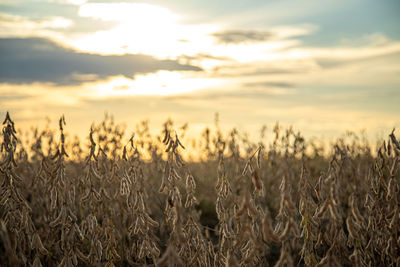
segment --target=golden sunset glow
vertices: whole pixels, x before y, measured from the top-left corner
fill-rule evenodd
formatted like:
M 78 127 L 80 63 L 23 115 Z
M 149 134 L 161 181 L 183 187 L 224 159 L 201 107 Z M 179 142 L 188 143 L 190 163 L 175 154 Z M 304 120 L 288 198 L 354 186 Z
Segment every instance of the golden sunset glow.
M 150 96 L 151 95 L 156 95 L 163 96 L 174 95 L 191 92 L 202 89 L 219 86 L 222 81 L 217 79 L 208 79 L 192 77 L 186 77 L 183 73 L 176 72 L 160 71 L 154 74 L 138 75 L 133 81 L 129 79 L 121 77 L 115 78 L 106 83 L 97 86 L 96 92 L 93 95 L 100 98 L 115 97 L 127 96 L 144 95 Z

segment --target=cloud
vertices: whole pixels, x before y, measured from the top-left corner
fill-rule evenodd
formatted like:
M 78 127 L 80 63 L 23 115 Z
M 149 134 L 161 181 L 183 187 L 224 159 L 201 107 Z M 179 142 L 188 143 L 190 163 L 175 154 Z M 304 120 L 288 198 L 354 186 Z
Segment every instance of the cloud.
M 142 21 L 147 22 L 154 23 L 154 18 L 161 18 L 171 20 L 177 19 L 177 15 L 174 15 L 169 9 L 159 6 L 149 4 L 139 3 L 127 3 L 122 2 L 118 3 L 90 3 L 82 5 L 79 9 L 79 15 L 83 17 L 90 17 L 105 21 L 121 21 L 128 22 L 133 20 L 138 22 Z M 146 16 L 150 13 L 153 15 L 150 17 Z
M 128 78 L 132 78 L 137 74 L 152 73 L 160 70 L 177 71 L 200 71 L 201 69 L 195 66 L 181 64 L 173 60 L 159 60 L 151 56 L 143 55 L 137 55 L 105 56 L 78 52 L 64 47 L 49 40 L 41 38 L 10 38 L 8 39 L 0 39 L 0 51 L 2 55 L 0 59 L 0 82 L 17 84 L 21 83 L 48 82 L 60 85 L 77 84 L 96 79 L 105 79 L 112 76 L 122 75 Z
M 102 21 L 96 18 L 80 17 L 77 13 L 77 6 L 55 2 L 50 3 L 39 3 L 31 7 L 32 3 L 14 9 L 9 5 L 2 5 L 0 2 L 0 38 L 30 38 L 34 37 L 47 38 L 64 42 L 73 40 L 78 36 L 111 29 L 119 23 L 108 21 Z M 8 13 L 6 11 L 10 9 Z
M 243 30 L 242 30 L 230 30 L 228 31 L 218 32 L 211 35 L 214 37 L 218 40 L 219 43 L 224 43 L 228 44 L 232 43 L 236 44 L 238 43 L 259 42 L 263 42 L 271 39 L 274 35 L 273 33 L 266 31 Z
M 316 60 L 317 64 L 323 68 L 327 69 L 330 68 L 336 68 L 352 64 L 367 64 L 380 59 L 380 60 L 384 60 L 388 63 L 395 59 L 398 63 L 398 61 L 400 57 L 400 51 L 398 51 L 391 53 L 390 51 L 388 54 L 384 55 L 373 55 L 369 57 L 357 58 L 353 59 L 339 58 L 317 58 Z
M 263 99 L 281 99 L 287 96 L 295 95 L 297 92 L 293 84 L 281 82 L 270 82 L 241 83 L 234 85 L 228 89 L 221 89 L 217 90 L 209 89 L 202 90 L 167 96 L 168 99 L 186 102 L 189 103 L 208 101 L 210 106 L 212 106 L 211 102 L 216 101 L 235 100 L 239 102 L 244 101 Z
M 86 0 L 64 0 L 65 2 L 75 5 L 81 5 L 86 3 L 88 1 Z
M 244 83 L 243 86 L 246 87 L 255 88 L 253 87 L 259 88 L 261 87 L 266 88 L 271 87 L 288 88 L 293 88 L 294 86 L 294 84 L 286 82 L 271 82 L 267 81 L 269 82 L 256 82 Z
M 263 77 L 277 77 L 283 75 L 302 75 L 302 77 L 314 69 L 313 63 L 305 60 L 278 60 L 277 62 L 273 62 L 265 63 L 266 62 L 244 63 L 228 64 L 217 66 L 213 69 L 211 76 L 221 77 L 229 79 L 229 78 L 248 77 L 256 77 L 254 76 Z
M 4 13 L 0 13 L 0 37 L 31 37 L 34 35 L 39 35 L 43 36 L 52 35 L 56 35 L 55 32 L 62 30 L 66 30 L 72 27 L 75 23 L 71 20 L 60 16 L 52 17 L 48 17 L 40 19 L 27 19 L 29 18 Z

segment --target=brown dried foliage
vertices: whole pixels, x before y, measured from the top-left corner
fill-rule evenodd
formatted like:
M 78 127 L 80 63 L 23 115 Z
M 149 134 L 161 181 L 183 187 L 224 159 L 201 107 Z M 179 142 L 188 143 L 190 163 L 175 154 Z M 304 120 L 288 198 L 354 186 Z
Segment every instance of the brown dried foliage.
M 5 266 L 270 266 L 399 266 L 400 262 L 400 167 L 400 146 L 394 130 L 389 134 L 388 139 L 378 144 L 376 154 L 365 139 L 350 133 L 333 144 L 331 152 L 326 152 L 314 142 L 306 140 L 291 128 L 284 131 L 277 124 L 273 129 L 274 140 L 268 145 L 264 143 L 265 127 L 259 143 L 252 143 L 247 136 L 234 129 L 225 136 L 220 130 L 217 118 L 215 127 L 204 130 L 202 137 L 193 140 L 183 139 L 187 125 L 175 131 L 172 120 L 166 122 L 160 135 L 151 135 L 146 121 L 139 123 L 135 132 L 124 145 L 125 129 L 109 116 L 101 123 L 91 127 L 85 149 L 78 138 L 71 138 L 66 132 L 66 119 L 61 116 L 57 131 L 34 129 L 27 140 L 21 140 L 23 135 L 16 131 L 14 122 L 8 112 L 2 125 L 0 165 L 0 263 Z

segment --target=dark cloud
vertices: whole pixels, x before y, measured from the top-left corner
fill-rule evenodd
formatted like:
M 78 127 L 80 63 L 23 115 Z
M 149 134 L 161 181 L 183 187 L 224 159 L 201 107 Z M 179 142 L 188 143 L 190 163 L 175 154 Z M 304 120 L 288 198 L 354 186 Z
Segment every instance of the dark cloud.
M 189 56 L 185 55 L 180 56 L 179 59 L 186 60 L 199 60 L 208 59 L 220 61 L 234 61 L 233 59 L 225 56 L 215 56 L 208 53 L 199 53 L 193 56 Z
M 104 79 L 111 76 L 122 75 L 132 79 L 135 74 L 155 72 L 159 70 L 180 71 L 188 70 L 195 71 L 200 71 L 201 69 L 195 66 L 181 64 L 173 60 L 159 60 L 151 56 L 143 55 L 104 56 L 95 54 L 81 53 L 64 47 L 49 40 L 40 38 L 28 38 L 24 39 L 16 38 L 9 38 L 7 39 L 0 39 L 0 82 L 15 83 L 50 82 L 59 85 L 78 84 L 88 79 Z
M 218 66 L 213 69 L 212 76 L 219 77 L 229 78 L 233 77 L 260 76 L 273 76 L 287 74 L 304 74 L 310 71 L 307 67 L 285 67 L 285 63 L 283 61 L 280 67 L 271 66 L 267 63 L 247 64 L 249 63 L 243 64 L 235 64 Z
M 388 54 L 380 55 L 367 56 L 360 58 L 349 58 L 351 59 L 343 58 L 316 58 L 316 63 L 322 68 L 327 69 L 340 67 L 353 64 L 362 63 L 366 64 L 368 63 L 372 64 L 374 62 L 383 61 L 387 64 L 393 62 L 393 63 L 397 63 L 399 61 L 400 57 L 400 53 L 398 52 L 393 52 Z
M 250 83 L 245 83 L 244 82 L 243 87 L 248 88 L 255 88 L 253 87 L 262 88 L 278 87 L 281 88 L 291 88 L 295 87 L 294 84 L 285 82 L 254 82 Z
M 254 42 L 258 42 L 270 40 L 274 35 L 273 33 L 264 31 L 239 30 L 229 30 L 231 31 L 218 32 L 211 35 L 216 38 L 220 43 L 237 43 Z

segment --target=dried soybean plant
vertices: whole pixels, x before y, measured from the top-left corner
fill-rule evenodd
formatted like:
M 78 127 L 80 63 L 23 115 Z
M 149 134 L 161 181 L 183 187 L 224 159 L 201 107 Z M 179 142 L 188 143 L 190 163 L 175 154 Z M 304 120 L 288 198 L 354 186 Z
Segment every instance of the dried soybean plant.
M 218 247 L 214 260 L 214 265 L 222 265 L 228 263 L 229 261 L 233 262 L 237 262 L 236 256 L 234 254 L 234 249 L 233 244 L 235 236 L 234 230 L 232 229 L 232 225 L 234 217 L 233 206 L 231 205 L 233 201 L 232 189 L 226 173 L 224 159 L 225 142 L 219 139 L 216 145 L 218 153 L 217 183 L 216 188 L 217 192 L 216 207 L 216 211 L 218 218 L 219 222 L 218 227 L 218 234 L 219 238 Z
M 53 234 L 60 239 L 54 244 L 57 248 L 57 252 L 60 256 L 60 261 L 59 266 L 78 266 L 78 257 L 81 253 L 78 246 L 83 237 L 79 226 L 75 208 L 75 199 L 76 195 L 75 190 L 75 184 L 66 173 L 65 161 L 68 156 L 65 149 L 65 143 L 64 126 L 66 125 L 64 115 L 59 119 L 60 141 L 59 146 L 54 156 L 50 157 L 53 161 L 53 167 L 49 178 L 51 201 L 51 209 L 50 211 L 52 220 L 50 221 L 49 225 L 53 230 Z
M 260 145 L 247 161 L 242 172 L 242 177 L 243 181 L 240 186 L 243 189 L 241 206 L 235 210 L 236 224 L 235 222 L 237 235 L 235 245 L 240 248 L 240 252 L 241 256 L 240 265 L 263 265 L 267 264 L 266 257 L 267 248 L 264 243 L 262 234 L 263 222 L 266 213 L 260 204 L 260 200 L 264 197 L 265 191 L 264 185 L 260 175 L 261 164 L 263 156 L 263 147 Z M 257 164 L 253 164 L 255 160 Z
M 80 202 L 82 205 L 80 208 L 80 212 L 83 216 L 82 217 L 81 227 L 84 238 L 83 242 L 88 244 L 82 248 L 85 250 L 77 252 L 81 260 L 90 264 L 91 265 L 98 265 L 103 262 L 106 256 L 107 265 L 113 265 L 113 257 L 117 258 L 120 256 L 116 253 L 113 240 L 113 230 L 108 227 L 101 228 L 103 227 L 98 224 L 98 218 L 104 219 L 99 215 L 102 214 L 107 213 L 103 205 L 106 200 L 110 203 L 112 199 L 100 184 L 103 184 L 105 179 L 100 173 L 98 166 L 99 166 L 99 154 L 103 152 L 99 146 L 98 151 L 96 155 L 96 149 L 97 145 L 94 140 L 94 132 L 93 127 L 91 127 L 89 137 L 90 144 L 89 149 L 89 154 L 84 162 L 86 170 L 79 182 L 81 186 L 80 197 Z M 108 234 L 103 233 L 103 229 L 108 229 Z
M 165 210 L 166 218 L 168 226 L 172 229 L 168 246 L 164 254 L 157 263 L 161 266 L 168 266 L 172 259 L 176 260 L 176 264 L 185 266 L 195 264 L 199 266 L 211 266 L 211 256 L 213 252 L 208 247 L 212 244 L 206 242 L 200 225 L 198 221 L 198 215 L 194 208 L 198 201 L 195 196 L 196 182 L 188 167 L 179 153 L 178 147 L 185 149 L 175 132 L 175 139 L 171 135 L 171 130 L 166 124 L 164 127 L 164 137 L 163 142 L 167 147 L 166 151 L 167 155 L 160 191 L 167 194 L 167 198 Z M 182 199 L 178 183 L 183 181 L 181 175 L 185 177 L 186 200 L 184 206 L 182 206 Z M 187 215 L 185 220 L 184 215 Z
M 193 141 L 194 145 L 186 150 L 187 159 L 182 156 L 183 140 L 173 129 L 172 120 L 166 122 L 161 136 L 151 136 L 147 121 L 140 123 L 135 137 L 128 138 L 123 146 L 124 127 L 115 123 L 112 117 L 107 116 L 105 121 L 90 128 L 87 149 L 81 149 L 81 143 L 76 138 L 72 141 L 65 129 L 65 119 L 63 115 L 58 122 L 58 131 L 48 128 L 41 130 L 35 128 L 31 134 L 17 133 L 13 121 L 7 112 L 1 134 L 0 173 L 0 263 L 6 266 L 274 266 L 399 266 L 400 262 L 400 167 L 400 145 L 394 129 L 385 141 L 379 141 L 375 154 L 365 138 L 349 133 L 330 145 L 331 150 L 322 151 L 313 141 L 308 141 L 292 128 L 285 130 L 278 124 L 273 129 L 274 138 L 270 144 L 252 142 L 248 136 L 234 129 L 225 136 L 217 124 L 203 131 L 203 136 Z
M 24 188 L 22 179 L 15 171 L 17 164 L 15 160 L 16 147 L 17 143 L 16 131 L 12 119 L 7 111 L 6 117 L 3 123 L 3 141 L 1 145 L 1 150 L 5 155 L 0 162 L 0 174 L 2 179 L 0 196 L 1 210 L 1 225 L 0 234 L 4 248 L 8 256 L 8 264 L 13 265 L 24 265 L 28 264 L 29 260 L 26 255 L 33 253 L 35 256 L 34 261 L 36 265 L 40 265 L 40 254 L 47 254 L 47 251 L 43 245 L 32 221 L 31 216 L 31 209 L 21 192 Z
M 148 206 L 146 208 L 146 201 L 148 197 L 145 186 L 146 182 L 142 167 L 141 155 L 134 144 L 133 135 L 129 141 L 129 152 L 126 144 L 123 151 L 123 158 L 128 164 L 127 168 L 125 168 L 121 179 L 120 192 L 121 196 L 126 196 L 126 202 L 131 223 L 128 229 L 128 234 L 130 241 L 130 246 L 128 254 L 129 256 L 128 261 L 131 264 L 139 264 L 144 265 L 152 262 L 154 265 L 160 254 L 160 250 L 158 244 L 158 239 L 155 234 L 155 230 L 159 227 L 159 223 L 150 217 Z

